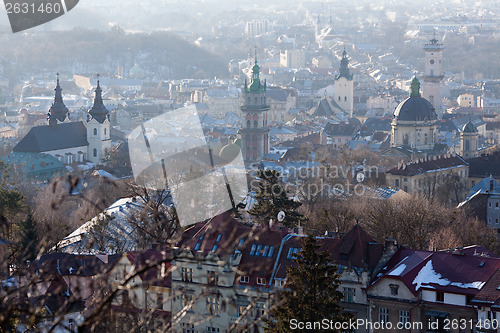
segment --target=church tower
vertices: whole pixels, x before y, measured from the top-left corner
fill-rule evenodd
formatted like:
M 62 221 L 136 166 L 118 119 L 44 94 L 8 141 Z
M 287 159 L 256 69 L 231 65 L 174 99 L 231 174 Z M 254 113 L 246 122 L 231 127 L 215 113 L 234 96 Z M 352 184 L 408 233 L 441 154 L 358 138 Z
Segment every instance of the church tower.
M 59 74 L 57 74 L 57 81 L 55 90 L 55 94 L 54 101 L 51 106 L 49 110 L 48 117 L 49 125 L 54 129 L 58 122 L 62 123 L 68 120 L 69 122 L 68 109 L 63 102 L 62 93 L 62 89 L 59 82 Z
M 442 105 L 441 86 L 441 82 L 444 77 L 442 70 L 442 58 L 443 44 L 439 43 L 437 39 L 433 38 L 429 43 L 425 44 L 424 48 L 425 52 L 425 69 L 424 82 L 423 97 L 429 101 L 434 107 L 437 112 L 440 113 Z
M 464 159 L 468 159 L 473 158 L 478 156 L 478 130 L 470 119 L 469 122 L 464 125 L 460 134 L 460 154 Z
M 342 54 L 342 58 L 340 64 L 339 74 L 335 77 L 334 88 L 335 101 L 351 118 L 353 114 L 353 76 L 350 72 L 348 66 L 349 62 L 345 48 Z
M 268 113 L 269 107 L 266 103 L 266 83 L 262 84 L 259 77 L 260 73 L 260 68 L 257 63 L 257 58 L 255 55 L 255 63 L 252 69 L 252 78 L 250 86 L 248 86 L 246 80 L 243 92 L 243 103 L 241 107 L 242 114 L 244 118 L 243 125 L 239 132 L 241 139 L 241 147 L 244 160 L 248 162 L 260 160 L 264 154 L 269 153 L 269 135 L 270 129 L 267 124 L 268 120 Z
M 88 147 L 88 160 L 94 163 L 98 163 L 102 161 L 110 147 L 111 140 L 110 135 L 110 128 L 109 113 L 106 107 L 104 106 L 102 98 L 102 91 L 98 79 L 95 91 L 95 96 L 93 105 L 88 114 L 87 119 L 87 140 L 89 144 Z

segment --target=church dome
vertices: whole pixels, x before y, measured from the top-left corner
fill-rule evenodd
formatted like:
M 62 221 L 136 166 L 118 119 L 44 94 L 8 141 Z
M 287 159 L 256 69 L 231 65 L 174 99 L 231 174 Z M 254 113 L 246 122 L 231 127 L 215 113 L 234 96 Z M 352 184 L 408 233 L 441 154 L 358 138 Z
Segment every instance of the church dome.
M 411 85 L 411 92 L 410 96 L 399 104 L 396 108 L 394 113 L 394 117 L 398 120 L 405 121 L 424 121 L 435 120 L 437 119 L 437 115 L 434 108 L 430 102 L 421 96 L 419 91 L 420 85 L 418 79 L 414 78 Z
M 233 160 L 237 157 L 240 152 L 241 148 L 235 143 L 231 143 L 229 144 L 224 146 L 221 150 L 219 155 L 225 160 L 229 162 Z
M 470 121 L 466 123 L 462 129 L 462 133 L 478 133 L 478 131 L 474 124 L 473 124 L 471 120 L 468 120 Z

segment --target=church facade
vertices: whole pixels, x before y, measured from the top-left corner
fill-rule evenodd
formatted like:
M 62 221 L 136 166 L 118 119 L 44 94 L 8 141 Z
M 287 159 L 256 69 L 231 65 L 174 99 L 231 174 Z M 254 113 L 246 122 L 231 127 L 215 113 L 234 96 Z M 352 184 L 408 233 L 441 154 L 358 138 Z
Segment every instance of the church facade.
M 102 91 L 98 82 L 95 92 L 95 96 L 93 105 L 88 114 L 86 122 L 80 121 L 70 122 L 68 115 L 69 110 L 65 105 L 62 96 L 62 90 L 60 86 L 58 77 L 56 86 L 54 101 L 48 113 L 48 125 L 34 126 L 19 143 L 14 147 L 13 151 L 20 153 L 41 153 L 50 154 L 65 164 L 82 163 L 89 161 L 97 164 L 102 162 L 106 155 L 111 143 L 109 113 L 103 103 L 102 96 Z
M 393 119 L 391 123 L 391 147 L 406 146 L 413 149 L 422 150 L 431 150 L 437 142 L 438 128 L 438 119 L 434 108 L 430 102 L 421 96 L 420 91 L 420 83 L 418 79 L 414 78 L 411 84 L 411 91 L 410 96 L 398 105 L 393 115 Z

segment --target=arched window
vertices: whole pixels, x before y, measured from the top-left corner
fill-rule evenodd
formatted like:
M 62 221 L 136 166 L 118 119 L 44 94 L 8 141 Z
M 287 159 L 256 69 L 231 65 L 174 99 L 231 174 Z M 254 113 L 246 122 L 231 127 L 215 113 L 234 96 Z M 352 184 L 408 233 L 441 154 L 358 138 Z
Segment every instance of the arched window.
M 93 128 L 95 129 L 93 130 L 95 137 L 97 134 L 97 128 Z
M 255 101 L 255 105 L 259 104 L 258 103 L 258 99 L 256 96 L 254 100 Z
M 249 120 L 247 120 L 246 124 L 247 122 L 247 128 L 250 128 L 251 126 L 251 121 Z
M 338 97 L 338 101 L 341 101 L 341 97 L 339 95 Z
M 344 101 L 347 101 L 347 96 L 345 96 Z
M 252 103 L 251 102 L 251 98 L 249 96 L 247 99 L 248 104 Z
M 465 140 L 465 150 L 470 150 L 470 144 L 469 140 Z
M 107 135 L 107 130 L 108 129 L 104 128 L 104 135 Z
M 93 157 L 97 157 L 97 150 L 95 147 L 93 150 Z
M 408 134 L 404 134 L 403 137 L 403 145 L 408 145 L 409 141 L 409 139 Z
M 256 119 L 254 122 L 254 128 L 257 128 L 258 127 L 258 123 Z

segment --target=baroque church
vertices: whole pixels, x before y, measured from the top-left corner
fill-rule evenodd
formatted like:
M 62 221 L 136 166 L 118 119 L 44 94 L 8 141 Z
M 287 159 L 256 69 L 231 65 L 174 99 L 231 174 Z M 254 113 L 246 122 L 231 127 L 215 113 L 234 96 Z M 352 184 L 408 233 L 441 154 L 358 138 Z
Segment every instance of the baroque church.
M 14 152 L 39 153 L 43 153 L 52 155 L 65 164 L 71 164 L 77 162 L 81 163 L 89 161 L 97 164 L 103 161 L 111 145 L 109 113 L 103 103 L 102 92 L 98 79 L 93 105 L 88 112 L 86 122 L 82 121 L 70 122 L 68 114 L 69 110 L 65 105 L 62 96 L 62 90 L 59 83 L 59 78 L 57 78 L 54 101 L 48 112 L 48 124 L 46 125 L 33 127 L 27 134 L 13 149 Z

